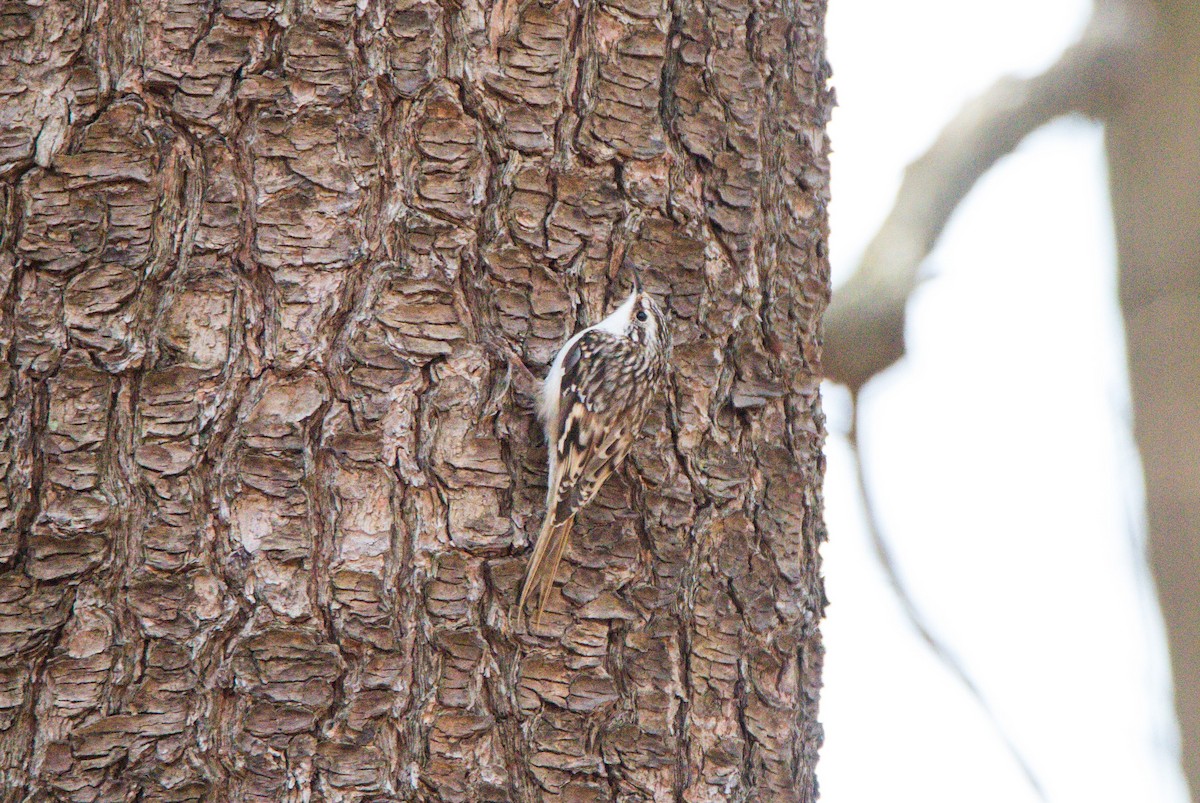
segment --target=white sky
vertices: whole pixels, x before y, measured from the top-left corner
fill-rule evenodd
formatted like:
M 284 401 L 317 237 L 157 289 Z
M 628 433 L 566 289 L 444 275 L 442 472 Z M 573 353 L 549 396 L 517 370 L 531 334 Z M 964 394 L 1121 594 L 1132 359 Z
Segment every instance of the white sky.
M 929 277 L 910 306 L 907 359 L 869 387 L 864 398 L 862 441 L 875 499 L 904 576 L 930 622 L 961 659 L 1038 775 L 1051 801 L 1186 803 L 1177 768 L 1161 625 L 1140 553 L 1143 536 L 1139 469 L 1131 438 L 1101 131 L 1095 124 L 1067 119 L 1042 130 L 984 179 L 962 206 L 923 271 Z M 824 803 L 1037 801 L 971 698 L 921 644 L 902 617 L 867 543 L 844 439 L 849 409 L 844 391 L 827 385 L 829 471 L 826 486 L 830 541 L 823 549 L 829 598 L 822 718 L 827 736 L 818 773 Z M 844 279 L 890 206 L 904 165 L 920 153 L 962 104 L 1005 73 L 1031 74 L 1046 67 L 1083 27 L 1091 5 L 1084 0 L 1011 0 L 1005 4 L 941 0 L 830 0 L 828 45 L 840 104 L 833 122 L 832 254 L 836 280 Z

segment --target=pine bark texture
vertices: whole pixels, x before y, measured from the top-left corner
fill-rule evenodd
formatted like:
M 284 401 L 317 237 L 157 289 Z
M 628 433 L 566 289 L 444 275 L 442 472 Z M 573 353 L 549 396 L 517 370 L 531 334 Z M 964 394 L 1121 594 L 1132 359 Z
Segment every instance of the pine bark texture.
M 637 801 L 814 800 L 823 595 L 818 569 L 822 474 L 818 323 L 827 299 L 828 112 L 822 2 L 747 0 L 497 0 L 148 0 L 11 0 L 0 7 L 0 416 L 0 801 L 37 801 Z M 544 506 L 546 451 L 532 411 L 536 384 L 565 335 L 604 313 L 625 282 L 629 261 L 669 309 L 675 341 L 672 377 L 627 465 L 580 519 L 541 628 L 517 631 L 513 604 Z

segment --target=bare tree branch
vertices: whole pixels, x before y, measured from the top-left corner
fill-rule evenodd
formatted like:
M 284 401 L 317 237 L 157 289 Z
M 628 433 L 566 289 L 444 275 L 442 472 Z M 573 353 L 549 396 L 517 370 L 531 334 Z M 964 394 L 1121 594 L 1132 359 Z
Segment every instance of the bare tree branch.
M 856 390 L 903 356 L 905 311 L 908 298 L 916 285 L 918 269 L 939 238 L 949 218 L 980 177 L 1035 129 L 1070 112 L 1102 117 L 1116 91 L 1119 68 L 1130 52 L 1129 16 L 1102 6 L 1079 41 L 1043 74 L 1027 79 L 1005 78 L 963 108 L 945 128 L 927 152 L 908 166 L 891 212 L 866 249 L 853 276 L 835 292 L 825 316 L 824 367 L 825 377 Z
M 863 385 L 903 356 L 905 312 L 908 298 L 916 286 L 919 267 L 934 246 L 952 214 L 981 176 L 1032 132 L 1060 116 L 1078 112 L 1103 119 L 1120 97 L 1146 42 L 1146 17 L 1139 0 L 1097 0 L 1094 14 L 1083 36 L 1044 73 L 1029 79 L 1005 78 L 967 105 L 950 121 L 928 151 L 907 167 L 892 210 L 865 251 L 852 278 L 835 292 L 825 316 L 824 366 L 826 378 L 849 386 L 853 408 L 848 438 L 871 544 L 904 615 L 930 650 L 976 701 L 1039 799 L 1047 799 L 1038 778 L 955 653 L 932 630 L 901 577 L 891 547 L 885 539 L 867 483 L 859 439 L 860 391 Z

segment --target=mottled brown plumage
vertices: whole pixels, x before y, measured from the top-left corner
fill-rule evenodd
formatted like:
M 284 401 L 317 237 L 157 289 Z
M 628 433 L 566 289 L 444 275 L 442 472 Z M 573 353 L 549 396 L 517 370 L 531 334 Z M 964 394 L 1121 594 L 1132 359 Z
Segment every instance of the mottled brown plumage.
M 540 622 L 577 512 L 589 502 L 626 456 L 641 429 L 666 369 L 670 340 L 665 318 L 654 300 L 638 287 L 610 317 L 572 337 L 557 355 L 543 388 L 542 412 L 550 455 L 546 515 L 530 562 L 519 603 L 519 618 L 532 594 L 539 593 L 536 620 Z

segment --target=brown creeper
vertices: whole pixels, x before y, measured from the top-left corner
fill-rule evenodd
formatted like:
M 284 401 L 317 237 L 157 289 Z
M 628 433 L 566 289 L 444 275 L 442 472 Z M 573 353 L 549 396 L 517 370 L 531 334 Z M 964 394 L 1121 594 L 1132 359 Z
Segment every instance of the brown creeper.
M 539 624 L 577 512 L 588 503 L 625 457 L 642 426 L 666 370 L 670 339 L 665 316 L 637 281 L 631 294 L 613 313 L 600 322 L 575 334 L 559 351 L 543 384 L 540 411 L 548 446 L 549 462 L 546 514 L 528 569 L 518 606 L 518 621 L 530 596 L 539 591 L 536 620 Z

